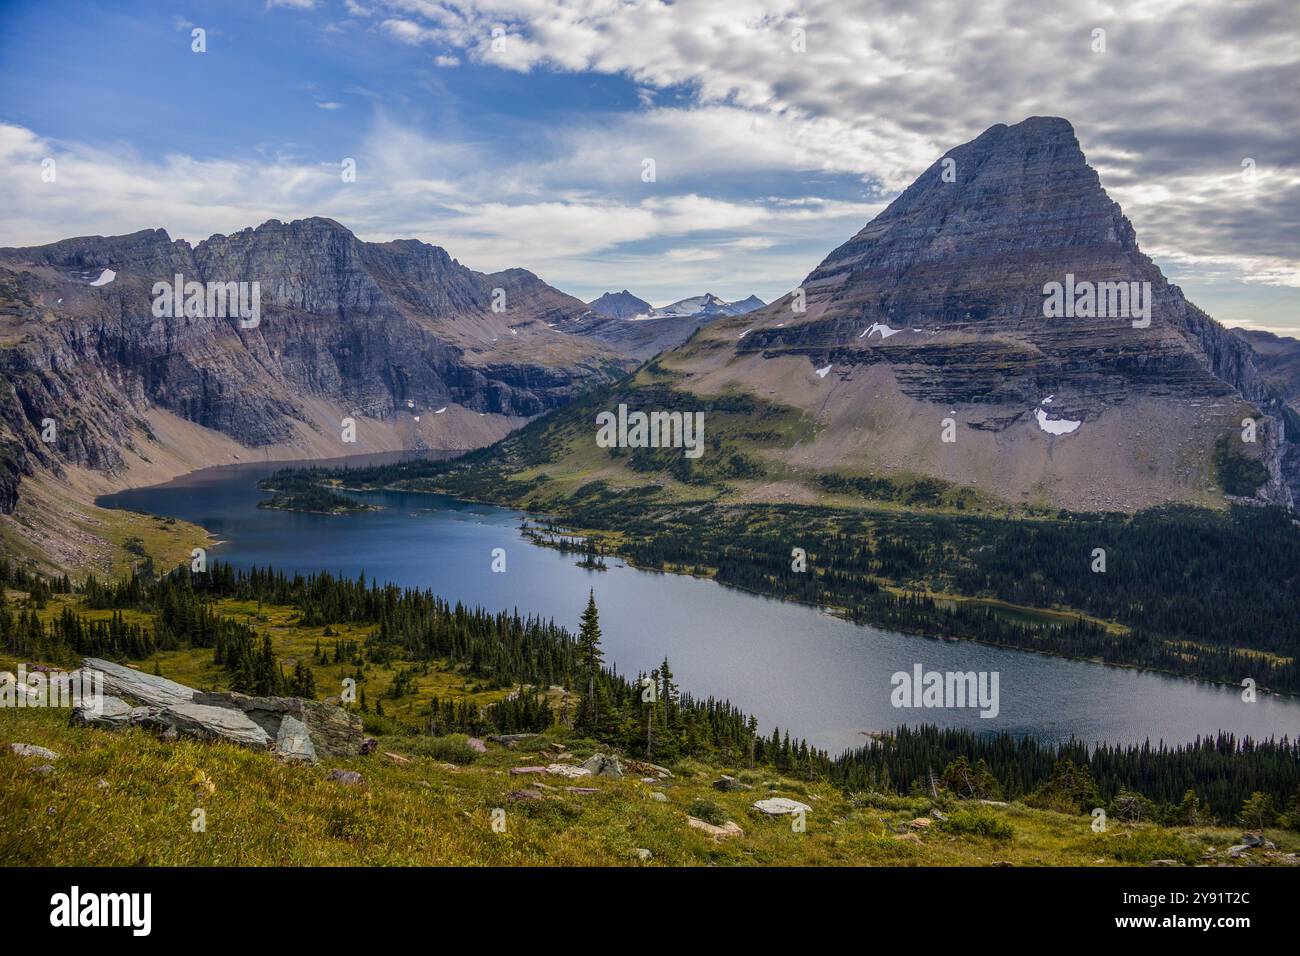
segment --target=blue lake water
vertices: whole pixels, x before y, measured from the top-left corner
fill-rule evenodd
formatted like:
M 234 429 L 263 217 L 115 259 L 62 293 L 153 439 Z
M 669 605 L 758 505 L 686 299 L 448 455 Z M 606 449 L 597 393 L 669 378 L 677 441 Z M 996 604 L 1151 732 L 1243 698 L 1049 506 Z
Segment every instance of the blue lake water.
M 279 466 L 258 463 L 209 469 L 158 486 L 103 496 L 100 504 L 177 517 L 204 526 L 221 542 L 208 555 L 241 567 L 270 565 L 288 572 L 325 570 L 432 590 L 453 601 L 550 617 L 574 631 L 590 590 L 594 590 L 600 613 L 607 660 L 631 676 L 669 657 L 679 684 L 697 695 L 724 698 L 757 715 L 765 733 L 775 724 L 833 753 L 864 743 L 863 732 L 925 722 L 983 732 L 1004 731 L 1049 740 L 1183 743 L 1221 730 L 1257 738 L 1300 734 L 1300 700 L 1263 695 L 1254 703 L 1242 702 L 1240 689 L 981 645 L 914 637 L 845 622 L 825 612 L 724 587 L 703 579 L 637 570 L 612 560 L 604 573 L 576 567 L 577 557 L 530 545 L 519 532 L 520 512 L 431 495 L 385 492 L 358 495 L 384 510 L 344 516 L 325 516 L 259 509 L 256 482 Z M 1000 713 L 990 720 L 967 708 L 902 709 L 891 705 L 891 675 L 920 663 L 926 670 L 998 672 Z M 506 572 L 492 572 L 492 551 L 506 550 Z

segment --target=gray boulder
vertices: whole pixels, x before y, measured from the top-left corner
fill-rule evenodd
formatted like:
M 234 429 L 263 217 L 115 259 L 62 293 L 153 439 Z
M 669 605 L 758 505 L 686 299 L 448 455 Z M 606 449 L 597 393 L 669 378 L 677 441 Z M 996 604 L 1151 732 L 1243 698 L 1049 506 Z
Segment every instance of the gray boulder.
M 616 756 L 611 755 L 595 754 L 583 763 L 582 767 L 594 775 L 616 778 L 622 778 L 624 774 L 621 763 Z
M 275 753 L 288 759 L 315 762 L 319 756 L 357 756 L 362 750 L 363 737 L 360 717 L 327 703 L 291 697 L 256 697 L 230 692 L 203 692 L 158 676 L 147 674 L 102 659 L 86 658 L 82 670 L 101 675 L 105 694 L 96 708 L 87 700 L 74 711 L 74 719 L 110 729 L 137 724 L 159 730 L 166 740 L 182 734 L 201 739 L 223 741 Z

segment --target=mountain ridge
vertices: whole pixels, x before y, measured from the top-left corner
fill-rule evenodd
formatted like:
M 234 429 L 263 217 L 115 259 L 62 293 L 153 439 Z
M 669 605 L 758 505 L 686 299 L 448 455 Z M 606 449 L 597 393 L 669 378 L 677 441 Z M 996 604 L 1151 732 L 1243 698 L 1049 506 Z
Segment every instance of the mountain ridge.
M 21 503 L 23 482 L 40 476 L 95 492 L 165 479 L 200 466 L 260 457 L 288 459 L 407 449 L 463 449 L 489 444 L 519 424 L 632 367 L 633 358 L 561 327 L 591 310 L 523 268 L 482 274 L 462 265 L 443 248 L 408 239 L 367 243 L 334 220 L 312 217 L 288 222 L 276 220 L 191 244 L 154 228 L 112 237 L 76 237 L 42 246 L 0 249 L 0 441 L 0 514 L 13 515 Z M 258 284 L 261 318 L 250 328 L 237 315 L 159 314 L 155 288 L 171 286 L 178 274 L 184 282 Z M 14 527 L 30 537 L 46 519 Z M 343 419 L 357 423 L 350 436 Z

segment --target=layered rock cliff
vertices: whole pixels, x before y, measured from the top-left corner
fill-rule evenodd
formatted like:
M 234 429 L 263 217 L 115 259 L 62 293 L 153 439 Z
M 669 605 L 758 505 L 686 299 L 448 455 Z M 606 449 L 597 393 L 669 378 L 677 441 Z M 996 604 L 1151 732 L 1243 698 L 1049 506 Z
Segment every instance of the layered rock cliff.
M 521 268 L 485 275 L 462 265 L 441 248 L 416 241 L 363 242 L 334 220 L 315 218 L 285 223 L 275 221 L 192 245 L 154 229 L 117 237 L 75 238 L 40 247 L 0 250 L 0 438 L 0 510 L 12 511 L 21 494 L 21 478 L 43 468 L 59 475 L 69 465 L 109 474 L 169 452 L 158 423 L 190 422 L 227 444 L 278 456 L 342 454 L 382 447 L 470 447 L 494 440 L 520 422 L 563 404 L 590 386 L 617 376 L 632 364 L 628 356 L 561 328 L 590 310 Z M 258 283 L 261 317 L 254 327 L 230 307 L 221 314 L 159 314 L 155 283 L 173 283 L 178 275 L 187 283 Z M 356 444 L 343 439 L 342 417 L 358 421 Z M 41 440 L 49 422 L 53 440 Z

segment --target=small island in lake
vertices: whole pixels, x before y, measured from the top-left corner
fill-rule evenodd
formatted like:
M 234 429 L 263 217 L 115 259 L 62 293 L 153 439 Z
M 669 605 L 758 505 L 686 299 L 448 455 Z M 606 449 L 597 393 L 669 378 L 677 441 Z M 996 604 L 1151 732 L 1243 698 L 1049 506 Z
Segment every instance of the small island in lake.
M 339 515 L 382 510 L 380 506 L 364 503 L 338 493 L 302 475 L 290 475 L 281 472 L 257 484 L 262 490 L 274 492 L 271 498 L 258 502 L 258 508 L 292 511 L 328 515 Z

